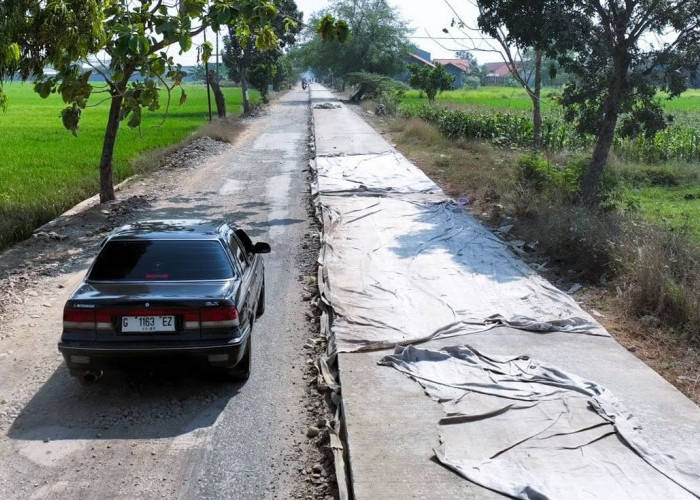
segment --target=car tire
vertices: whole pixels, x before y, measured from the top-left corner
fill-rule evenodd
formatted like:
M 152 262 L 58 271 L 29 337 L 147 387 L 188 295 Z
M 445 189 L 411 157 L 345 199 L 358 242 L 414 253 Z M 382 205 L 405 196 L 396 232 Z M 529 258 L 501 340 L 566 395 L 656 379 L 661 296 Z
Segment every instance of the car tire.
M 228 379 L 236 381 L 243 381 L 248 379 L 250 375 L 252 347 L 252 332 L 250 333 L 246 346 L 244 356 L 234 367 L 226 370 L 226 374 Z
M 263 281 L 258 300 L 256 314 L 256 318 L 260 317 L 264 314 L 265 310 L 265 283 L 263 279 Z

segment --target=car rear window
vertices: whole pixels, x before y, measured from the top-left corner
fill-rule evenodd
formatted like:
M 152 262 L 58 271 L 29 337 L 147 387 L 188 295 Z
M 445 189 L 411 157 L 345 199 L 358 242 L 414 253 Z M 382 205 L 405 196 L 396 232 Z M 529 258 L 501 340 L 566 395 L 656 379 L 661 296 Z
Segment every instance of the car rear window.
M 232 267 L 221 244 L 217 241 L 135 240 L 131 241 L 109 241 L 98 255 L 88 278 L 93 281 L 166 281 L 215 280 L 228 279 L 234 276 Z

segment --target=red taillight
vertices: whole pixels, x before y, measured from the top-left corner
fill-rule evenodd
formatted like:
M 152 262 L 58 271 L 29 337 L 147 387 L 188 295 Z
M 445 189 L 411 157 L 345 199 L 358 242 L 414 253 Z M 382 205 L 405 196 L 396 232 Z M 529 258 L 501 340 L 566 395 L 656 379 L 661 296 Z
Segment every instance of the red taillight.
M 226 306 L 222 307 L 200 309 L 200 323 L 202 328 L 220 328 L 237 326 L 239 323 L 239 317 L 238 312 L 235 306 Z
M 95 329 L 96 325 L 96 317 L 94 309 L 90 309 L 74 308 L 66 306 L 63 313 L 63 325 L 64 329 Z

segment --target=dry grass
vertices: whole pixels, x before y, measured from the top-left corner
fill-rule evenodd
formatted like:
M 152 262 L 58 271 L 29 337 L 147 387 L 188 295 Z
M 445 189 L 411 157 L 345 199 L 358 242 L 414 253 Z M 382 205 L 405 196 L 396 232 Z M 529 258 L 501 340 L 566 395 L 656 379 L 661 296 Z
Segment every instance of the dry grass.
M 700 348 L 700 250 L 687 234 L 656 228 L 647 224 L 636 223 L 628 225 L 625 243 L 620 250 L 620 258 L 625 265 L 625 269 L 621 276 L 624 293 L 624 306 L 630 314 L 637 317 L 650 316 L 677 331 L 677 335 L 685 338 L 689 344 Z
M 619 296 L 607 289 L 587 289 L 579 300 L 585 308 L 598 310 L 604 316 L 597 318 L 618 342 L 653 369 L 665 379 L 697 404 L 700 405 L 700 350 L 689 345 L 686 337 L 678 335 L 666 328 L 643 323 L 627 314 L 624 296 Z
M 485 204 L 500 203 L 503 195 L 511 191 L 515 179 L 511 169 L 506 167 L 515 159 L 513 152 L 494 148 L 486 142 L 461 140 L 453 141 L 444 138 L 434 126 L 417 119 L 395 120 L 384 121 L 384 128 L 405 156 L 422 168 L 426 174 L 436 181 L 448 195 L 457 198 L 469 198 L 474 208 L 485 208 Z

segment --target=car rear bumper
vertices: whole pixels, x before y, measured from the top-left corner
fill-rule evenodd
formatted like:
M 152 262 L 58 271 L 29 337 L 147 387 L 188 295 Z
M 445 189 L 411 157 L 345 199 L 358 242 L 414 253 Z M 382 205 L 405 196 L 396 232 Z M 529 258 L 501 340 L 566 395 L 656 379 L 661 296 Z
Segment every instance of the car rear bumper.
M 146 345 L 142 343 L 102 343 L 62 341 L 58 343 L 58 349 L 62 354 L 69 369 L 73 372 L 101 370 L 113 368 L 122 368 L 129 365 L 146 366 L 151 363 L 162 362 L 183 362 L 190 366 L 205 367 L 230 368 L 235 366 L 243 358 L 249 340 L 247 336 L 229 341 L 207 344 L 190 343 L 177 345 Z

